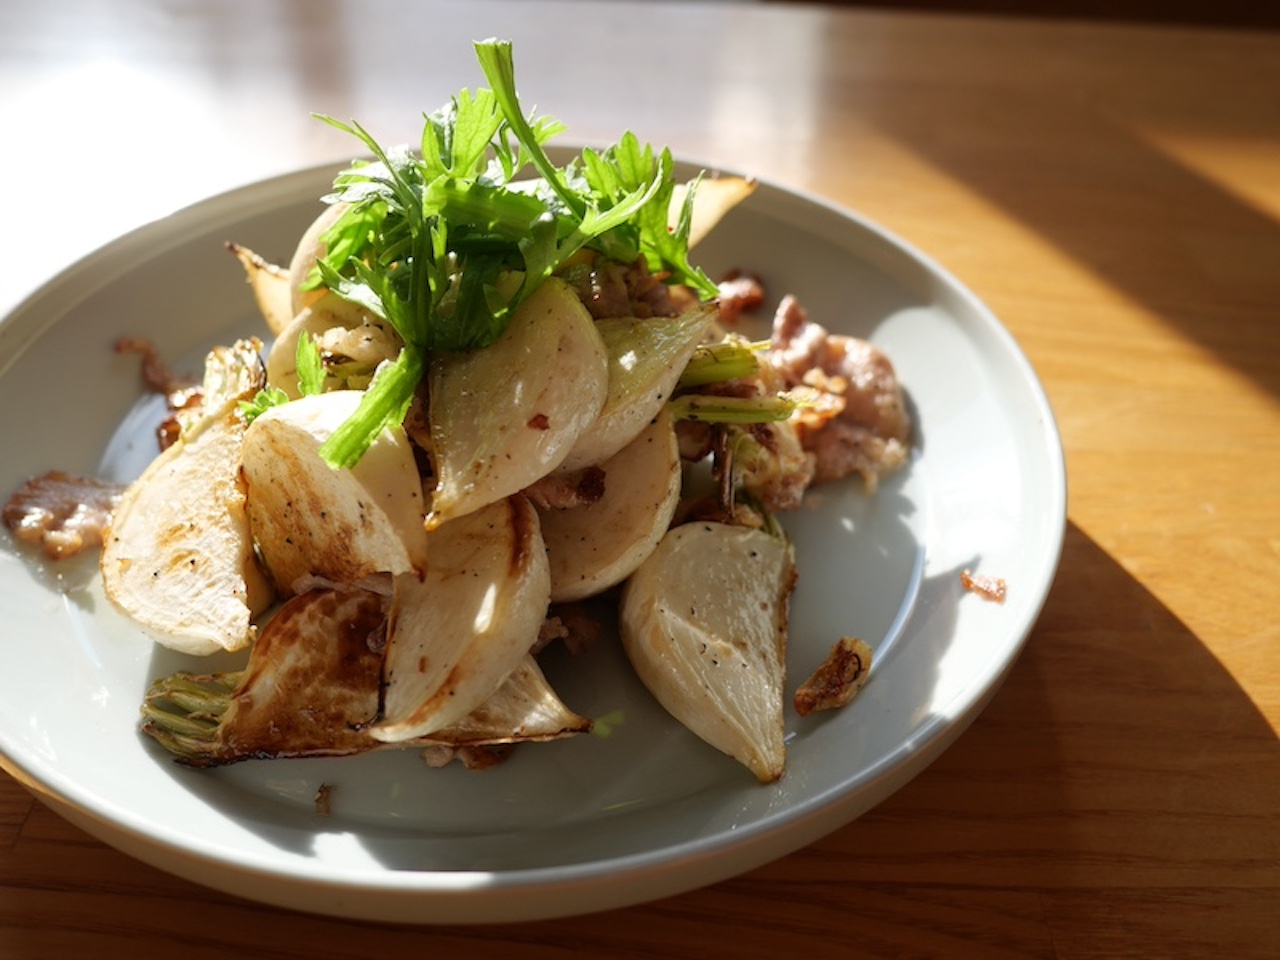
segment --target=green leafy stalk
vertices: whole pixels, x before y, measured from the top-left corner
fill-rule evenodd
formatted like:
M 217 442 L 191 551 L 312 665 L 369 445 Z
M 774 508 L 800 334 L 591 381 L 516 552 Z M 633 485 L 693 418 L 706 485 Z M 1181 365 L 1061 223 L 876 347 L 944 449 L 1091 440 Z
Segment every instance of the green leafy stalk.
M 238 671 L 224 674 L 201 675 L 180 673 L 154 681 L 147 693 L 142 706 L 143 730 L 170 752 L 187 761 L 198 762 L 210 759 L 216 751 L 218 734 L 222 716 L 230 705 L 232 696 L 243 676 Z
M 785 421 L 790 418 L 799 405 L 793 398 L 782 395 L 759 397 L 734 397 L 692 393 L 679 396 L 670 401 L 671 414 L 677 419 L 712 423 L 743 424 Z
M 319 449 L 320 456 L 330 465 L 340 469 L 353 467 L 386 427 L 402 423 L 423 374 L 423 354 L 407 348 L 401 350 L 395 362 L 379 367 L 355 412 L 326 439 Z
M 679 388 L 686 389 L 753 376 L 759 369 L 759 354 L 768 348 L 768 341 L 752 342 L 740 337 L 730 336 L 720 342 L 697 347 L 678 380 Z
M 295 361 L 299 382 L 299 392 L 304 396 L 318 395 L 322 392 L 325 378 L 325 369 L 319 346 L 311 335 L 304 332 L 298 340 L 295 352 Z
M 570 210 L 580 219 L 587 214 L 587 204 L 582 195 L 569 187 L 562 177 L 561 172 L 550 159 L 543 148 L 543 140 L 526 118 L 518 100 L 512 43 L 491 38 L 475 44 L 475 49 L 481 68 L 492 88 L 497 102 L 516 139 L 528 152 L 529 160 L 548 185 Z

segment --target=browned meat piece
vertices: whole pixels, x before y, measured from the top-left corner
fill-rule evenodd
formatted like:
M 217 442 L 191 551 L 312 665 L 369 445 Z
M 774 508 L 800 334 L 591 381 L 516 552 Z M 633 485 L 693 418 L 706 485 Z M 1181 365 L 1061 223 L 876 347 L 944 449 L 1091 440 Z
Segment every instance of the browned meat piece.
M 906 443 L 910 435 L 910 422 L 903 393 L 890 360 L 882 351 L 864 340 L 830 333 L 822 326 L 809 320 L 805 311 L 794 297 L 787 296 L 779 306 L 774 322 L 769 357 L 773 366 L 781 372 L 789 385 L 806 384 L 840 396 L 844 400 L 843 418 L 870 428 L 879 436 Z
M 100 546 L 114 509 L 124 491 L 123 485 L 73 475 L 60 471 L 51 471 L 26 483 L 13 493 L 2 510 L 5 526 L 21 541 L 41 548 L 48 557 L 57 560 L 68 558 L 87 548 Z
M 582 470 L 562 475 L 553 474 L 544 476 L 522 492 L 540 509 L 567 509 L 596 502 L 603 496 L 605 487 L 605 471 L 593 465 Z
M 752 424 L 746 431 L 759 447 L 763 455 L 753 455 L 749 452 L 740 451 L 735 461 L 735 470 L 741 484 L 756 497 L 764 509 L 770 512 L 783 512 L 798 509 L 809 486 L 815 481 L 818 458 L 810 451 L 803 448 L 800 434 L 792 422 Z
M 868 644 L 856 638 L 842 637 L 833 647 L 817 670 L 796 690 L 793 706 L 801 717 L 816 711 L 838 709 L 848 704 L 865 683 L 871 666 L 872 652 Z
M 140 355 L 142 359 L 140 371 L 144 383 L 152 392 L 164 395 L 170 395 L 189 388 L 194 385 L 190 379 L 180 377 L 174 374 L 153 344 L 144 338 L 130 337 L 121 337 L 114 343 L 114 348 L 117 353 L 134 353 Z
M 718 283 L 719 291 L 720 320 L 728 329 L 737 326 L 742 314 L 760 308 L 764 299 L 764 287 L 758 277 L 738 270 L 732 270 Z
M 472 745 L 452 745 L 438 744 L 424 748 L 421 755 L 425 763 L 431 768 L 441 768 L 456 760 L 461 763 L 466 770 L 472 771 L 488 769 L 501 764 L 510 756 L 514 749 L 514 744 Z
M 664 277 L 650 273 L 643 258 L 629 265 L 596 257 L 573 265 L 565 270 L 562 278 L 574 288 L 593 318 L 633 317 L 640 318 L 677 316 L 690 305 L 679 292 L 666 283 Z
M 134 353 L 141 356 L 141 378 L 150 391 L 165 396 L 170 414 L 157 428 L 157 437 L 161 450 L 166 449 L 178 439 L 180 432 L 179 413 L 195 415 L 203 403 L 203 391 L 200 385 L 189 379 L 178 376 L 170 368 L 150 341 L 143 338 L 121 337 L 113 344 L 116 353 Z
M 873 490 L 879 478 L 905 463 L 911 427 L 904 394 L 888 357 L 876 347 L 861 339 L 832 334 L 820 325 L 811 321 L 794 297 L 787 296 L 779 306 L 774 322 L 769 361 L 793 393 L 807 402 L 794 421 L 802 446 L 816 456 L 814 483 L 824 483 L 858 472 Z
M 976 575 L 965 569 L 961 574 L 961 582 L 964 589 L 979 595 L 986 599 L 1002 604 L 1006 598 L 1007 590 L 1006 581 L 1002 578 L 986 575 Z
M 861 475 L 869 490 L 874 490 L 880 477 L 892 472 L 906 461 L 906 447 L 896 440 L 886 440 L 864 426 L 836 418 L 816 426 L 809 426 L 802 420 L 795 425 L 802 447 L 814 455 L 813 483 L 818 484 L 838 480 L 856 473 Z
M 606 608 L 599 598 L 594 598 L 590 601 L 569 602 L 553 604 L 550 609 L 531 652 L 535 654 L 539 653 L 554 641 L 562 641 L 568 651 L 576 655 L 582 653 L 598 641 L 604 632 L 606 619 L 613 620 L 614 612 Z
M 714 438 L 713 425 L 705 421 L 679 420 L 675 425 L 680 457 L 685 461 L 691 463 L 700 461 L 712 453 Z

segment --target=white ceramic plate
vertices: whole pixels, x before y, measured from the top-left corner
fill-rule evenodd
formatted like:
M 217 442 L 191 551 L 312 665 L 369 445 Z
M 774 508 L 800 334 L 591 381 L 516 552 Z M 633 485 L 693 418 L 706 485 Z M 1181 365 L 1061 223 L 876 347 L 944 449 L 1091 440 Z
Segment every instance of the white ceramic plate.
M 875 226 L 818 200 L 763 184 L 697 251 L 710 274 L 735 265 L 761 272 L 775 300 L 790 290 L 831 329 L 871 338 L 889 353 L 907 387 L 920 430 L 911 465 L 869 498 L 857 484 L 816 491 L 804 510 L 785 519 L 797 545 L 800 579 L 793 606 L 790 669 L 795 681 L 811 672 L 837 636 L 860 635 L 877 650 L 872 679 L 847 710 L 802 720 L 789 711 L 787 775 L 768 787 L 670 721 L 639 686 L 611 644 L 547 667 L 565 700 L 580 712 L 612 718 L 611 734 L 522 747 L 505 765 L 480 773 L 429 769 L 411 752 L 331 760 L 257 761 L 205 772 L 181 767 L 137 732 L 138 706 L 151 678 L 193 665 L 148 643 L 102 599 L 92 559 L 62 568 L 41 563 L 6 536 L 0 546 L 0 662 L 0 763 L 49 805 L 105 842 L 162 869 L 255 900 L 332 915 L 409 922 L 459 922 L 533 919 L 593 911 L 670 895 L 734 875 L 801 847 L 867 811 L 927 766 L 980 712 L 1014 661 L 1044 601 L 1056 568 L 1065 522 L 1065 480 L 1057 428 L 1035 375 L 1007 332 L 975 298 L 936 265 Z M 261 329 L 239 266 L 222 245 L 231 239 L 286 262 L 335 170 L 305 170 L 216 197 L 126 236 L 68 270 L 0 324 L 0 407 L 6 443 L 0 463 L 0 494 L 50 467 L 130 480 L 153 454 L 154 404 L 142 400 L 136 358 L 114 356 L 110 344 L 121 333 L 151 338 L 167 356 L 196 371 L 207 347 Z M 998 605 L 961 590 L 964 568 L 1007 578 L 1009 599 Z M 320 785 L 332 786 L 329 816 L 316 811 Z

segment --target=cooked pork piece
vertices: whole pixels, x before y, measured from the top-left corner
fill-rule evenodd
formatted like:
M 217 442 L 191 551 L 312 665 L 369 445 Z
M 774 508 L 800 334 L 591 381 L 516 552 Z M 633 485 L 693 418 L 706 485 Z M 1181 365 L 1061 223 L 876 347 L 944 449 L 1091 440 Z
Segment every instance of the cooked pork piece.
M 605 472 L 598 466 L 590 466 L 570 473 L 552 473 L 540 479 L 522 492 L 541 510 L 569 509 L 594 503 L 605 494 Z
M 829 333 L 824 327 L 808 319 L 807 313 L 794 297 L 788 296 L 780 304 L 774 321 L 769 358 L 791 386 L 806 383 L 844 398 L 843 418 L 872 429 L 877 435 L 904 443 L 909 439 L 911 426 L 903 392 L 889 358 L 875 346 L 857 338 Z
M 963 588 L 984 598 L 999 603 L 1003 603 L 1007 594 L 1007 584 L 1005 579 L 989 575 L 975 574 L 968 570 L 964 570 L 961 574 L 961 581 Z
M 912 427 L 904 394 L 889 358 L 875 346 L 861 339 L 831 333 L 810 319 L 795 297 L 785 297 L 775 316 L 769 358 L 772 367 L 781 374 L 789 388 L 807 401 L 794 422 L 802 446 L 816 456 L 814 483 L 830 482 L 858 472 L 872 490 L 880 477 L 894 471 L 905 462 Z
M 675 317 L 688 306 L 665 281 L 664 277 L 650 273 L 642 258 L 627 266 L 601 257 L 582 261 L 565 270 L 563 277 L 576 291 L 593 318 L 598 319 L 621 317 Z
M 720 321 L 726 327 L 731 329 L 737 326 L 743 313 L 757 310 L 764 301 L 764 288 L 759 278 L 754 275 L 738 270 L 732 270 L 718 283 L 720 311 Z
M 120 337 L 113 346 L 117 353 L 134 353 L 141 357 L 140 377 L 149 391 L 164 396 L 170 413 L 157 427 L 156 435 L 161 450 L 167 449 L 179 438 L 185 423 L 200 417 L 204 403 L 204 388 L 192 379 L 175 374 L 154 345 L 147 339 L 136 337 Z
M 41 548 L 48 557 L 57 560 L 66 559 L 88 548 L 100 546 L 112 513 L 124 491 L 125 486 L 54 470 L 30 480 L 15 491 L 4 505 L 3 518 L 6 527 L 21 541 Z

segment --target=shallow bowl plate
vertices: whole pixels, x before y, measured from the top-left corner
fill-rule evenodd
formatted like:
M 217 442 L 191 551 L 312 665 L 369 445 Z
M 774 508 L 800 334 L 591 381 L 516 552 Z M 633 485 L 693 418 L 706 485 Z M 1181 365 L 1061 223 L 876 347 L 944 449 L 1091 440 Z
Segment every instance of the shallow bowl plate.
M 677 893 L 740 873 L 816 840 L 882 801 L 935 759 L 984 707 L 1013 663 L 1045 599 L 1057 565 L 1065 523 L 1065 478 L 1057 427 L 1035 374 L 1007 331 L 971 293 L 926 257 L 868 221 L 818 199 L 763 184 L 695 252 L 711 276 L 737 266 L 762 275 L 773 302 L 790 291 L 831 330 L 869 338 L 888 352 L 907 388 L 919 431 L 909 465 L 870 496 L 857 483 L 818 489 L 786 523 L 795 540 L 800 580 L 794 597 L 789 665 L 793 681 L 808 675 L 839 636 L 858 635 L 876 649 L 872 679 L 848 709 L 802 719 L 787 711 L 788 765 L 783 780 L 768 787 L 670 721 L 633 678 L 613 643 L 602 643 L 581 657 L 553 656 L 546 668 L 564 699 L 578 711 L 605 719 L 601 734 L 520 748 L 505 765 L 483 772 L 427 768 L 412 751 L 327 760 L 255 761 L 207 772 L 180 767 L 138 732 L 138 707 L 151 678 L 182 668 L 210 668 L 156 648 L 103 599 L 93 559 L 46 565 L 6 536 L 0 544 L 0 661 L 0 764 L 50 806 L 101 840 L 166 871 L 255 900 L 330 915 L 406 922 L 480 922 L 542 918 L 606 909 Z M 28 477 L 55 468 L 124 481 L 136 476 L 155 451 L 156 400 L 143 397 L 135 358 L 115 355 L 111 344 L 120 334 L 150 338 L 175 365 L 196 372 L 208 347 L 262 330 L 239 264 L 223 248 L 230 239 L 286 263 L 336 170 L 313 168 L 220 195 L 135 231 L 81 261 L 30 297 L 0 325 L 0 402 L 6 439 L 0 482 L 5 495 Z M 961 588 L 964 569 L 1006 578 L 1006 602 L 988 602 Z M 323 787 L 329 810 L 316 808 Z

